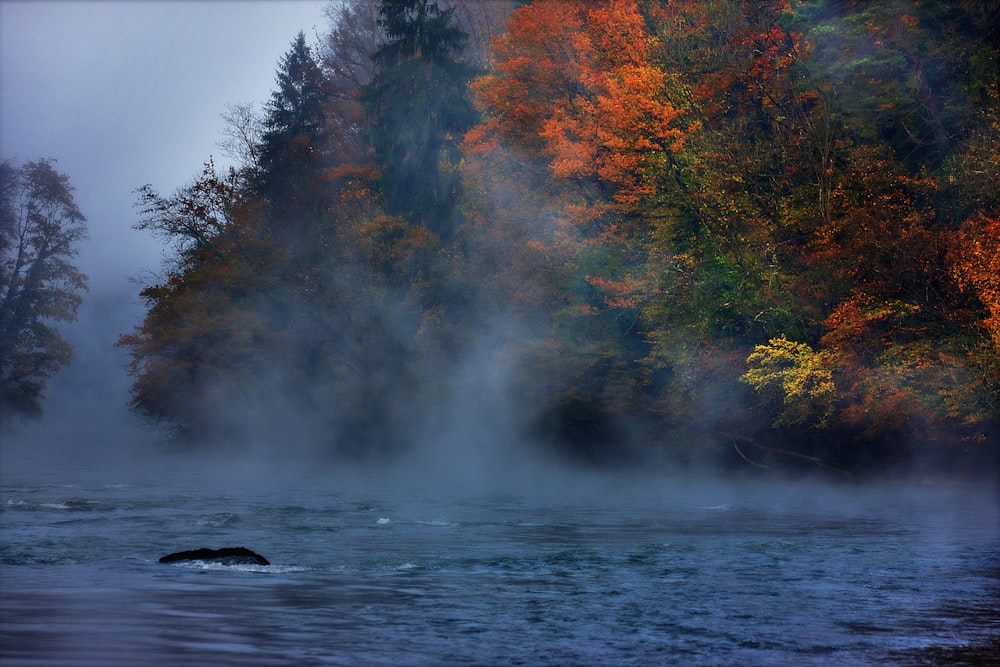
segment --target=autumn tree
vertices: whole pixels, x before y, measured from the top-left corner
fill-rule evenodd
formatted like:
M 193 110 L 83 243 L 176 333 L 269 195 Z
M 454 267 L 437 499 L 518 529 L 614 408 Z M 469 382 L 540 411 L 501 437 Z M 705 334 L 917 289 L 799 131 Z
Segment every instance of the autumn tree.
M 1000 416 L 1000 216 L 990 217 L 981 216 L 965 222 L 954 236 L 950 259 L 951 269 L 961 290 L 975 295 L 981 305 L 974 323 L 988 336 L 989 343 L 972 339 L 972 360 L 981 370 L 982 383 L 988 388 L 986 403 L 994 413 L 994 419 Z
M 521 156 L 522 169 L 537 171 L 531 159 L 546 165 L 540 185 L 549 198 L 542 211 L 551 224 L 528 244 L 548 256 L 560 295 L 553 324 L 557 332 L 546 361 L 563 370 L 550 376 L 568 378 L 567 386 L 555 390 L 572 421 L 612 409 L 632 410 L 640 399 L 646 375 L 637 362 L 647 354 L 640 324 L 639 274 L 651 247 L 650 211 L 671 179 L 671 160 L 692 127 L 685 120 L 671 77 L 650 58 L 657 44 L 637 3 L 624 1 L 598 4 L 582 2 L 535 2 L 512 11 L 508 33 L 495 41 L 494 68 L 473 85 L 486 120 L 465 138 L 470 155 L 505 152 Z
M 900 2 L 871 4 L 805 3 L 786 13 L 781 25 L 797 29 L 798 40 L 784 69 L 791 77 L 771 76 L 767 101 L 786 150 L 786 173 L 797 173 L 777 206 L 779 229 L 794 230 L 779 258 L 797 298 L 795 308 L 822 327 L 804 326 L 795 338 L 821 348 L 837 388 L 834 412 L 825 423 L 832 442 L 854 442 L 854 454 L 839 453 L 847 461 L 901 460 L 911 454 L 909 443 L 919 440 L 945 447 L 949 439 L 980 437 L 991 421 L 988 394 L 971 351 L 968 307 L 949 270 L 946 252 L 969 195 L 989 191 L 974 186 L 982 171 L 958 184 L 955 168 L 962 169 L 963 133 L 990 134 L 988 94 L 970 87 L 974 78 L 985 79 L 971 54 L 994 50 L 980 36 L 969 42 L 969 29 L 989 30 L 990 21 L 971 21 L 971 4 Z M 979 205 L 991 210 L 990 195 L 977 194 Z M 990 144 L 977 142 L 972 155 Z
M 136 206 L 140 219 L 133 227 L 151 232 L 154 237 L 173 247 L 174 253 L 161 279 L 144 287 L 140 294 L 149 309 L 142 323 L 131 333 L 121 336 L 117 344 L 127 349 L 130 356 L 129 373 L 133 376 L 132 407 L 148 418 L 184 430 L 194 429 L 211 411 L 223 408 L 207 394 L 248 372 L 265 345 L 279 330 L 261 313 L 262 293 L 269 282 L 275 250 L 264 231 L 258 206 L 247 200 L 246 173 L 232 169 L 220 175 L 210 159 L 197 177 L 171 195 L 161 195 L 150 184 L 138 189 Z
M 131 355 L 132 407 L 145 416 L 186 434 L 207 436 L 233 415 L 246 414 L 241 406 L 260 397 L 263 384 L 257 380 L 265 370 L 277 368 L 276 355 L 290 346 L 289 324 L 308 290 L 308 277 L 314 273 L 311 263 L 297 261 L 316 252 L 316 231 L 324 206 L 321 187 L 324 131 L 325 79 L 300 33 L 280 63 L 275 91 L 260 122 L 250 107 L 230 108 L 229 146 L 242 164 L 220 174 L 210 159 L 197 177 L 171 195 L 161 195 L 150 184 L 137 190 L 138 228 L 148 231 L 175 250 L 161 277 L 140 292 L 148 308 L 142 324 L 118 341 Z
M 56 327 L 57 322 L 74 321 L 81 299 L 80 292 L 86 289 L 86 278 L 71 262 L 78 250 L 78 244 L 86 235 L 85 218 L 75 203 L 68 177 L 55 170 L 51 160 L 41 160 L 17 166 L 8 161 L 0 162 L 0 411 L 6 420 L 17 414 L 32 416 L 40 414 L 46 381 L 61 367 L 72 360 L 73 350 Z
M 469 169 L 511 160 L 534 175 L 552 223 L 524 242 L 550 265 L 558 316 L 548 354 L 567 369 L 585 358 L 602 361 L 570 383 L 587 396 L 642 397 L 675 424 L 700 422 L 708 405 L 725 395 L 729 409 L 715 412 L 715 433 L 752 431 L 777 421 L 790 442 L 822 441 L 806 458 L 854 465 L 906 455 L 905 451 L 864 451 L 869 444 L 895 442 L 926 424 L 970 424 L 983 415 L 983 399 L 948 386 L 973 375 L 962 351 L 968 331 L 967 305 L 945 261 L 951 229 L 976 206 L 994 206 L 990 140 L 958 140 L 964 131 L 988 138 L 992 121 L 979 119 L 970 99 L 987 110 L 991 78 L 980 66 L 994 51 L 982 34 L 996 21 L 968 3 L 701 2 L 601 3 L 536 1 L 512 11 L 508 33 L 495 41 L 494 67 L 473 85 L 485 120 L 465 138 Z M 822 415 L 810 420 L 759 405 L 738 382 L 749 356 L 759 400 L 781 379 L 824 378 L 821 392 L 783 385 L 797 415 Z M 787 375 L 765 373 L 761 366 L 785 354 L 797 364 Z M 573 350 L 568 359 L 552 353 L 561 349 Z
M 138 412 L 182 435 L 198 438 L 241 432 L 266 404 L 268 415 L 256 434 L 263 439 L 301 428 L 303 445 L 363 454 L 393 442 L 388 406 L 412 385 L 407 379 L 412 339 L 421 324 L 422 306 L 411 296 L 412 286 L 421 284 L 429 232 L 384 213 L 362 151 L 332 155 L 333 147 L 357 143 L 357 127 L 330 121 L 332 99 L 326 73 L 319 72 L 300 34 L 280 65 L 276 91 L 265 111 L 264 132 L 256 146 L 250 133 L 236 131 L 234 139 L 260 159 L 258 171 L 247 165 L 219 174 L 210 160 L 192 182 L 167 196 L 146 185 L 138 191 L 139 228 L 151 231 L 175 251 L 162 276 L 141 291 L 148 311 L 140 326 L 118 341 L 131 354 L 132 405 Z
M 148 183 L 137 190 L 139 200 L 136 206 L 142 219 L 134 226 L 138 230 L 149 231 L 159 240 L 173 245 L 180 262 L 195 259 L 199 253 L 207 252 L 221 257 L 225 256 L 220 239 L 231 230 L 237 211 L 244 202 L 241 177 L 234 168 L 224 175 L 218 174 L 212 159 L 203 165 L 202 173 L 188 185 L 180 189 L 172 196 L 162 196 Z

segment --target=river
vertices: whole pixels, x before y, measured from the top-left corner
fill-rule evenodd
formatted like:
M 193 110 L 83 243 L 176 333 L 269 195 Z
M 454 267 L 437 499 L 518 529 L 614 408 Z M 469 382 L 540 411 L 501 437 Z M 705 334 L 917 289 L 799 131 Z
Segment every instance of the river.
M 1000 664 L 1000 505 L 995 487 L 964 484 L 816 484 L 787 481 L 732 481 L 620 476 L 547 484 L 511 492 L 345 482 L 313 473 L 305 482 L 290 476 L 264 484 L 220 484 L 174 475 L 129 478 L 48 470 L 4 475 L 0 505 L 0 665 L 19 665 L 729 665 Z M 267 556 L 271 566 L 163 565 L 156 561 L 167 552 L 200 547 L 247 546 Z

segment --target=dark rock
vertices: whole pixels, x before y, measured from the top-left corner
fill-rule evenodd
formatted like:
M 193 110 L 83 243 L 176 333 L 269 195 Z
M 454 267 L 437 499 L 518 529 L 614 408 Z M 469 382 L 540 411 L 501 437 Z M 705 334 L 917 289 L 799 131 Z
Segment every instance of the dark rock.
M 171 553 L 159 559 L 159 563 L 172 563 L 196 561 L 220 563 L 226 565 L 270 565 L 269 561 L 261 555 L 254 552 L 244 547 L 235 547 L 233 548 L 211 549 L 205 548 Z

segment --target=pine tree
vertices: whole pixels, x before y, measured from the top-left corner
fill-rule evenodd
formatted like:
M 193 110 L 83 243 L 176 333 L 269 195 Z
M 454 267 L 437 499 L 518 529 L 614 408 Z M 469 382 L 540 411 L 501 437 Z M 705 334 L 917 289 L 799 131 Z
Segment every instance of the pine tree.
M 282 60 L 276 78 L 278 86 L 265 108 L 265 127 L 260 154 L 260 172 L 257 176 L 260 192 L 270 203 L 274 214 L 282 218 L 299 207 L 308 199 L 315 202 L 311 189 L 322 168 L 325 145 L 326 106 L 329 96 L 329 83 L 306 42 L 304 33 L 300 31 Z
M 387 211 L 424 225 L 442 237 L 450 236 L 453 225 L 453 209 L 459 194 L 459 155 L 457 145 L 475 120 L 475 113 L 468 96 L 468 84 L 474 69 L 461 58 L 468 36 L 453 23 L 452 10 L 442 10 L 435 0 L 383 0 L 379 8 L 380 20 L 388 41 L 372 56 L 377 68 L 374 78 L 362 91 L 366 111 L 372 122 L 372 142 L 382 174 L 381 187 Z

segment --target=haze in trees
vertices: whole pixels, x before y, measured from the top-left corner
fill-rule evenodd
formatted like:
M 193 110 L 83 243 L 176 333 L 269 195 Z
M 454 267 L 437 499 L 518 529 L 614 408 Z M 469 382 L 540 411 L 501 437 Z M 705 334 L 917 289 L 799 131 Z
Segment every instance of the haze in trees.
M 57 327 L 57 322 L 74 321 L 87 278 L 72 264 L 79 241 L 86 236 L 86 220 L 74 201 L 68 177 L 56 171 L 51 160 L 44 159 L 17 166 L 6 160 L 0 163 L 0 420 L 6 422 L 17 416 L 39 416 L 47 380 L 73 357 L 72 347 L 65 341 Z
M 475 116 L 468 94 L 468 82 L 473 72 L 471 65 L 461 57 L 469 37 L 452 21 L 453 9 L 442 10 L 435 0 L 386 0 L 379 5 L 379 23 L 385 34 L 385 41 L 371 57 L 376 66 L 372 79 L 362 89 L 362 100 L 370 120 L 370 135 L 377 163 L 382 172 L 380 186 L 388 212 L 426 226 L 440 236 L 447 237 L 453 228 L 452 211 L 459 197 L 458 146 L 461 136 L 474 124 Z
M 210 163 L 192 185 L 169 197 L 141 190 L 142 226 L 161 232 L 176 248 L 178 259 L 164 282 L 144 290 L 150 314 L 137 332 L 121 339 L 133 354 L 134 405 L 146 414 L 203 434 L 266 409 L 275 435 L 293 432 L 322 441 L 321 450 L 365 456 L 404 452 L 416 442 L 490 423 L 505 441 L 605 465 L 630 460 L 867 472 L 896 465 L 979 466 L 1000 454 L 1000 365 L 997 352 L 997 223 L 1000 206 L 1000 80 L 996 71 L 999 11 L 968 0 L 876 3 L 534 0 L 476 13 L 466 1 L 388 0 L 372 5 L 359 1 L 340 4 L 318 59 L 300 34 L 280 64 L 275 92 L 257 126 L 244 107 L 230 110 L 241 169 L 219 176 Z M 466 437 L 457 446 L 471 454 L 482 442 Z

